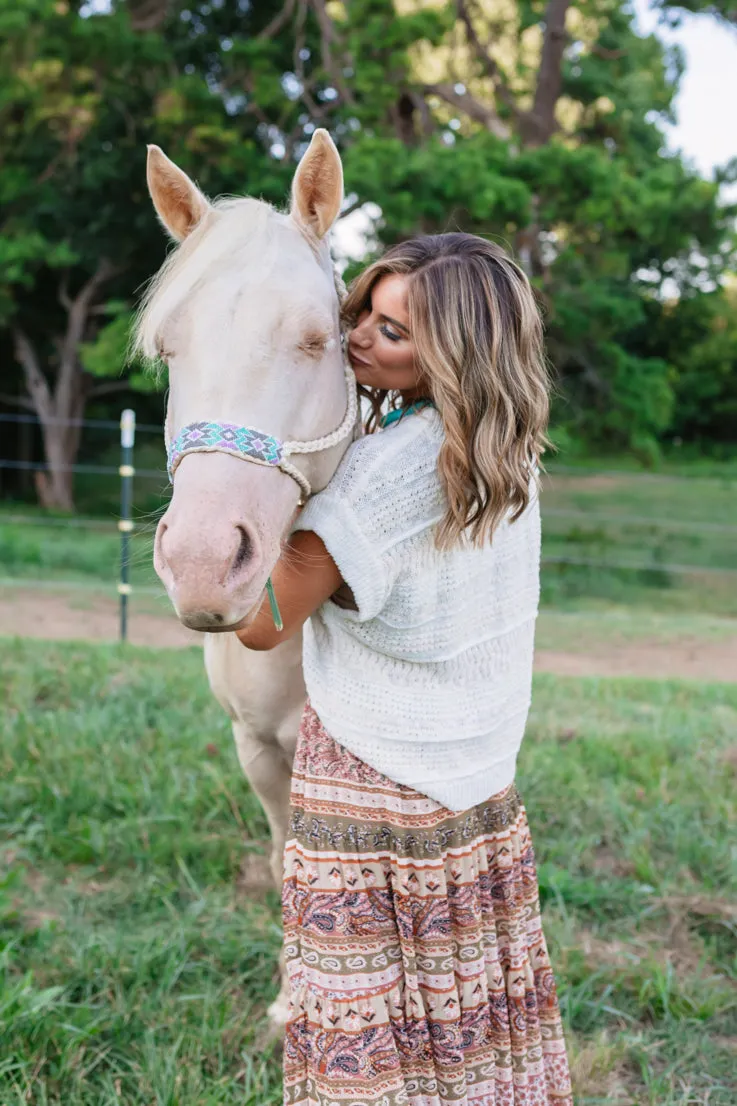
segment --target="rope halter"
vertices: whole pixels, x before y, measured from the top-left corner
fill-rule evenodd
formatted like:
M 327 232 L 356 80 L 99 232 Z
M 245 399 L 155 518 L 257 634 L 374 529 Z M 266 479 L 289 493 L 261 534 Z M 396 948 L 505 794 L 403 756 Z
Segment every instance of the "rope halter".
M 347 394 L 347 407 L 343 420 L 335 430 L 325 436 L 307 441 L 282 441 L 274 436 L 251 427 L 216 421 L 193 422 L 183 427 L 172 441 L 167 443 L 169 481 L 173 483 L 174 474 L 183 457 L 188 453 L 223 452 L 243 460 L 270 467 L 277 467 L 294 479 L 302 491 L 302 504 L 313 492 L 305 475 L 289 460 L 290 455 L 315 453 L 329 449 L 338 444 L 352 433 L 357 419 L 358 401 L 355 377 L 349 364 L 345 365 L 345 379 Z

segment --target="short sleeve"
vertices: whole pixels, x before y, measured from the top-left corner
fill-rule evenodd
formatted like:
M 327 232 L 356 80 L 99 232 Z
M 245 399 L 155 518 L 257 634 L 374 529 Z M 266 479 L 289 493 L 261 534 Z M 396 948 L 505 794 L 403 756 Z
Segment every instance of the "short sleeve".
M 384 606 L 391 589 L 391 580 L 388 563 L 365 532 L 355 509 L 347 499 L 332 492 L 330 487 L 312 497 L 300 513 L 293 529 L 314 531 L 322 540 L 354 597 L 358 611 L 358 621 L 365 621 L 375 617 Z
M 345 610 L 345 616 L 360 623 L 375 618 L 387 604 L 403 564 L 402 550 L 407 540 L 431 527 L 443 515 L 444 499 L 437 473 L 437 455 L 442 439 L 442 424 L 425 420 L 424 411 L 382 433 L 366 435 L 349 446 L 327 487 L 309 499 L 293 528 L 313 531 L 321 538 L 356 600 L 357 612 Z

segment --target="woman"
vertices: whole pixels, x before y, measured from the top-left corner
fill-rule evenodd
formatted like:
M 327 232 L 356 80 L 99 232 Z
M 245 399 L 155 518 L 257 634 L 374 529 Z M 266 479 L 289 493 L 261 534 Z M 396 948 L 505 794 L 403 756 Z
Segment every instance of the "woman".
M 372 408 L 364 436 L 350 447 L 330 485 L 306 504 L 272 579 L 285 627 L 277 634 L 266 604 L 239 638 L 250 648 L 271 648 L 305 624 L 304 669 L 309 697 L 297 742 L 283 892 L 285 946 L 292 1002 L 286 1038 L 284 1102 L 290 1106 L 458 1106 L 571 1106 L 571 1090 L 555 986 L 540 922 L 537 881 L 526 815 L 514 784 L 515 763 L 529 708 L 534 627 L 539 595 L 539 518 L 536 477 L 548 415 L 548 387 L 539 314 L 526 276 L 500 248 L 473 235 L 448 234 L 416 239 L 392 248 L 353 283 L 345 304 L 350 363 Z

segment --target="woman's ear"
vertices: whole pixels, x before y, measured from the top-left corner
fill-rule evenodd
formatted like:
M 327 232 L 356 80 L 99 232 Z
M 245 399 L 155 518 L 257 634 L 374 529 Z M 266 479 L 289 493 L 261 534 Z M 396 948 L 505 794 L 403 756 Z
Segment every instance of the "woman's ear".
M 147 181 L 150 194 L 156 211 L 165 228 L 175 240 L 181 241 L 195 228 L 209 208 L 209 202 L 187 175 L 155 145 L 149 145 L 147 160 Z
M 293 181 L 291 215 L 298 222 L 309 229 L 317 238 L 322 238 L 327 234 L 338 215 L 343 199 L 343 176 L 340 156 L 327 130 L 318 128 L 314 133 L 309 147 L 298 167 Z

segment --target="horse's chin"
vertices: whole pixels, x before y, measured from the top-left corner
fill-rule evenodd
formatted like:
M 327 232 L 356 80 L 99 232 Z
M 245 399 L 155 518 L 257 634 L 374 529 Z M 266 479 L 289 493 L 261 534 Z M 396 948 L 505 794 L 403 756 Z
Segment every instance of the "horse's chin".
M 225 633 L 244 629 L 255 619 L 264 601 L 266 582 L 262 573 L 242 587 L 232 586 L 232 581 L 228 579 L 218 584 L 206 579 L 204 585 L 201 578 L 206 576 L 206 572 L 197 569 L 183 573 L 181 578 L 177 578 L 169 570 L 159 574 L 165 586 L 169 599 L 180 622 L 189 629 L 204 633 Z
M 179 621 L 186 627 L 192 630 L 205 633 L 222 633 L 233 632 L 244 629 L 254 621 L 261 607 L 266 593 L 263 588 L 258 592 L 240 600 L 232 600 L 223 604 L 218 603 L 197 605 L 177 603 L 177 597 L 170 592 L 170 597 Z
M 178 615 L 180 622 L 186 627 L 197 632 L 217 633 L 233 632 L 245 628 L 252 620 L 254 614 L 250 613 L 240 618 L 233 619 L 232 616 L 224 616 L 216 612 L 204 611 L 192 611 Z

